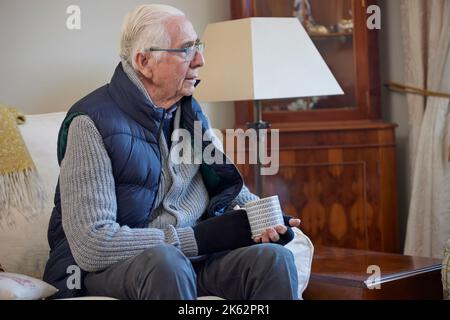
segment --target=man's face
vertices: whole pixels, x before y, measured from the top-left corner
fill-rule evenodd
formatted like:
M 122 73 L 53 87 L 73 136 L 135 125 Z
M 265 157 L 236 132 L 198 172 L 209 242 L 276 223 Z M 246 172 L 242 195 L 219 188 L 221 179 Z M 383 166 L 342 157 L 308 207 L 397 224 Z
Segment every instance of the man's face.
M 184 52 L 163 52 L 158 62 L 152 59 L 150 65 L 152 72 L 151 82 L 154 87 L 157 94 L 165 99 L 169 99 L 176 98 L 180 99 L 184 96 L 191 96 L 194 92 L 194 85 L 198 76 L 198 69 L 204 65 L 204 59 L 202 54 L 197 52 L 191 61 L 186 61 Z M 195 44 L 198 37 L 190 21 L 185 16 L 177 16 L 169 19 L 166 23 L 167 30 L 171 40 L 171 48 L 174 49 L 189 47 Z

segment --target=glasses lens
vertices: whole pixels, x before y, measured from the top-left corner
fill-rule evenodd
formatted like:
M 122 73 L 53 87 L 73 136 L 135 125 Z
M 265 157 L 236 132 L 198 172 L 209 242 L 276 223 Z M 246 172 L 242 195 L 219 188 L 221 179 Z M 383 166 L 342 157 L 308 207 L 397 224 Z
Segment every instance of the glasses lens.
M 186 61 L 190 61 L 194 58 L 195 54 L 195 46 L 191 46 L 193 47 L 188 47 L 186 50 Z
M 195 45 L 197 51 L 201 53 L 203 53 L 204 47 L 204 43 L 201 42 Z
M 203 53 L 204 47 L 204 43 L 200 43 L 202 42 L 198 43 L 197 43 L 191 47 L 187 48 L 186 53 L 186 57 L 187 61 L 189 61 L 193 60 L 197 52 L 199 53 Z

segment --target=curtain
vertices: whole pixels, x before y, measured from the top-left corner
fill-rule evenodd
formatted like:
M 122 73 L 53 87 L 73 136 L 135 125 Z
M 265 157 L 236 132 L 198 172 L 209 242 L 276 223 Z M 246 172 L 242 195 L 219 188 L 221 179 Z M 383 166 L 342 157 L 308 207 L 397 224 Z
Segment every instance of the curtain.
M 407 98 L 410 132 L 410 156 L 411 188 L 410 203 L 404 254 L 442 258 L 445 246 L 450 236 L 450 166 L 449 157 L 450 135 L 450 99 L 432 97 L 426 98 L 420 96 L 408 94 Z M 404 37 L 405 84 L 414 86 L 434 91 L 450 92 L 450 0 L 401 0 L 402 25 Z

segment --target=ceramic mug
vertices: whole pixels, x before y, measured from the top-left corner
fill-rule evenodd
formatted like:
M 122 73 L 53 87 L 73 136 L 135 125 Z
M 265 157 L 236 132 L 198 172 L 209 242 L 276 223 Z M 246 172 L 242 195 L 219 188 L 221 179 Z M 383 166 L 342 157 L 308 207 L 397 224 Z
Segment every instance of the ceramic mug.
M 244 207 L 247 213 L 248 218 L 251 229 L 252 237 L 254 238 L 261 235 L 267 228 L 273 227 L 277 225 L 284 225 L 283 216 L 278 196 L 272 196 L 247 203 Z

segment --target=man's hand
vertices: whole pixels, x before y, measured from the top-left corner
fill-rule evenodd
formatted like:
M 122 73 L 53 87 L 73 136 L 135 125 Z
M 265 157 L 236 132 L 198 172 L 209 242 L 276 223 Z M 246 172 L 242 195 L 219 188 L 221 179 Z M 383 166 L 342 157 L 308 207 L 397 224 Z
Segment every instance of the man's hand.
M 283 225 L 278 225 L 274 227 L 266 229 L 264 233 L 260 236 L 254 238 L 254 241 L 258 243 L 263 243 L 276 242 L 280 240 L 280 235 L 285 235 L 288 230 L 287 226 Z M 301 220 L 297 218 L 290 218 L 288 223 L 290 227 L 297 227 L 301 224 Z

